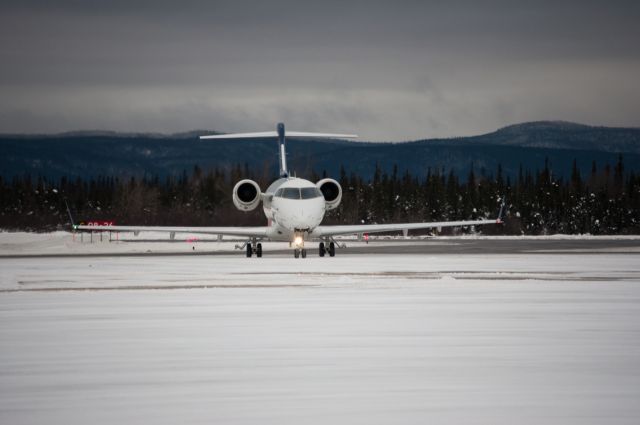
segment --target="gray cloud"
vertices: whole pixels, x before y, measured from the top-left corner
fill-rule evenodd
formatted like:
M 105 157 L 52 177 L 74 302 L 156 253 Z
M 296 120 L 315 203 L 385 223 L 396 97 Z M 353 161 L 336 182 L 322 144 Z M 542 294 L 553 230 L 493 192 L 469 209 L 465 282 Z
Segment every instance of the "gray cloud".
M 474 134 L 523 120 L 560 119 L 603 125 L 639 126 L 640 83 L 639 25 L 640 7 L 636 2 L 610 1 L 498 2 L 383 1 L 319 2 L 289 1 L 169 2 L 160 0 L 151 2 L 24 1 L 3 3 L 0 7 L 0 132 L 62 131 L 83 128 L 169 132 L 205 128 L 227 131 L 261 130 L 283 119 L 291 129 L 357 132 L 366 139 L 393 140 Z

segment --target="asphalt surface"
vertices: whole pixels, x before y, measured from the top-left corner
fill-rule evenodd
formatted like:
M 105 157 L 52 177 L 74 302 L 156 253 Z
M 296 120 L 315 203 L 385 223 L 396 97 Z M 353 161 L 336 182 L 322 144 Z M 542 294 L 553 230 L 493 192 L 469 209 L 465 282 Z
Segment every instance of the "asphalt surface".
M 444 240 L 433 239 L 424 241 L 400 241 L 376 245 L 376 241 L 364 246 L 349 247 L 343 251 L 355 254 L 427 254 L 431 255 L 438 254 L 519 254 L 527 253 L 534 254 L 547 254 L 551 252 L 570 254 L 579 254 L 590 253 L 594 254 L 607 253 L 614 253 L 618 254 L 633 253 L 638 254 L 640 250 L 640 240 L 592 239 L 559 240 L 553 239 L 542 239 L 538 240 L 526 239 L 519 240 L 509 239 L 504 240 L 496 239 L 476 239 Z
M 583 255 L 596 254 L 640 254 L 640 239 L 476 239 L 442 239 L 434 238 L 426 240 L 387 240 L 371 241 L 367 244 L 361 242 L 345 241 L 346 247 L 337 249 L 335 255 L 360 255 L 415 254 L 433 255 L 444 254 L 476 255 L 509 254 L 547 254 L 551 253 Z M 68 257 L 133 257 L 162 256 L 243 255 L 243 252 L 236 250 L 207 250 L 207 242 L 200 241 L 197 250 L 192 252 L 112 252 L 79 254 L 75 253 L 19 254 L 0 255 L 0 258 L 45 258 Z M 292 255 L 292 249 L 270 249 L 266 242 L 262 255 Z M 317 256 L 317 243 L 307 243 L 308 256 Z M 152 242 L 148 240 L 127 241 L 127 243 Z

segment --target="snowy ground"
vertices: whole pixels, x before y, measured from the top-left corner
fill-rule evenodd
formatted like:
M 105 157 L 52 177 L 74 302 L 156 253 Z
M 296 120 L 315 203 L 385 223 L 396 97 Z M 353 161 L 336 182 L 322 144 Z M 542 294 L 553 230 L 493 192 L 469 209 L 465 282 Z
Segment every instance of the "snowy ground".
M 0 424 L 138 424 L 213 423 L 232 424 L 333 423 L 366 424 L 410 423 L 455 424 L 637 424 L 640 420 L 640 262 L 639 253 L 500 255 L 340 255 L 334 258 L 276 256 L 247 259 L 237 254 L 211 256 L 43 258 L 0 258 Z M 47 252 L 56 243 L 24 235 L 23 241 L 0 239 L 4 251 L 22 244 L 22 254 Z M 64 246 L 74 247 L 66 235 L 58 235 Z

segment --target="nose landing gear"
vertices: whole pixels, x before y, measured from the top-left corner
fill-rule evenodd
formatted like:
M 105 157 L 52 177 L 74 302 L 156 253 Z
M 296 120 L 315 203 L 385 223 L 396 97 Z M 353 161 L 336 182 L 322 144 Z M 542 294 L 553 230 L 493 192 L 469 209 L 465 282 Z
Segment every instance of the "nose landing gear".
M 318 246 L 318 255 L 323 258 L 327 253 L 330 257 L 334 257 L 336 253 L 336 245 L 338 244 L 331 239 L 325 239 L 320 242 Z M 304 239 L 303 235 L 297 234 L 294 240 L 291 244 L 294 249 L 294 258 L 306 258 L 307 254 L 307 251 L 304 247 Z
M 306 258 L 307 252 L 304 246 L 304 242 L 305 236 L 304 231 L 296 231 L 292 244 L 294 245 L 294 258 L 300 258 L 298 257 Z

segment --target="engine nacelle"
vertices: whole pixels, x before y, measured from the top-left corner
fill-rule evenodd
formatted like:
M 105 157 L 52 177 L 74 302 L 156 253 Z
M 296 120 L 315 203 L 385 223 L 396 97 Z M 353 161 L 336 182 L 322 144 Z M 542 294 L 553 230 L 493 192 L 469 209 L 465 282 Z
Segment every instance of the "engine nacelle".
M 234 187 L 233 192 L 233 201 L 235 206 L 242 211 L 250 211 L 255 209 L 259 205 L 261 197 L 261 189 L 257 183 L 249 179 L 240 180 Z
M 316 183 L 317 188 L 321 191 L 325 199 L 325 206 L 326 210 L 331 210 L 337 208 L 340 203 L 342 195 L 342 190 L 340 185 L 335 179 L 326 178 L 321 180 Z

